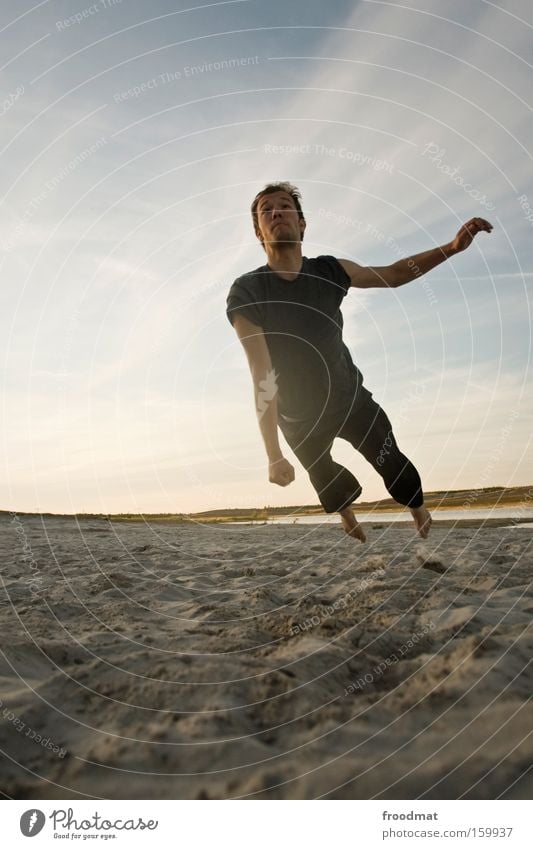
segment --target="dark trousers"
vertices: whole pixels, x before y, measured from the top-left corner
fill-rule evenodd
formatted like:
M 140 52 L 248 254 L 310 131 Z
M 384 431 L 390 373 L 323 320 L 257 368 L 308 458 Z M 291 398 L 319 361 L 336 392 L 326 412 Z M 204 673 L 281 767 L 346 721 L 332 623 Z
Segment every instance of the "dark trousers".
M 297 458 L 307 471 L 325 512 L 330 513 L 337 512 L 352 503 L 361 495 L 362 489 L 358 481 L 350 471 L 332 459 L 331 450 L 334 438 L 339 437 L 351 443 L 365 458 L 382 477 L 386 488 L 393 499 L 405 506 L 418 507 L 423 504 L 423 494 L 421 480 L 417 470 L 407 457 L 401 453 L 394 437 L 391 424 L 385 412 L 373 399 L 371 393 L 362 386 L 350 412 L 341 416 L 325 417 L 316 426 L 280 420 L 280 426 L 287 441 Z

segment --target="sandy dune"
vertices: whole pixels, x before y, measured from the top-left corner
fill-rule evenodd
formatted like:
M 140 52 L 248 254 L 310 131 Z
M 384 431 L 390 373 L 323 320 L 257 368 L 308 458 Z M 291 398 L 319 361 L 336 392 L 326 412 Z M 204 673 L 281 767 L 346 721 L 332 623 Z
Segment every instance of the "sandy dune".
M 7 516 L 2 519 L 0 704 L 1 791 L 10 798 L 459 798 L 531 798 L 533 787 L 533 713 L 527 704 L 532 692 L 532 529 L 434 528 L 428 541 L 419 540 L 409 526 L 366 526 L 370 541 L 363 547 L 332 526 L 191 526 L 130 524 Z

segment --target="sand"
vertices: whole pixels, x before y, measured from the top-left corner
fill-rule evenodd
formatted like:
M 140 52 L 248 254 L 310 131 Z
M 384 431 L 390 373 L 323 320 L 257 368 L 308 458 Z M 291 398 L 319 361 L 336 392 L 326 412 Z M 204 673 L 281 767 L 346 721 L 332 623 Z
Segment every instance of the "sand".
M 339 526 L 223 526 L 112 524 L 106 521 L 4 516 L 1 521 L 1 572 L 0 611 L 3 654 L 0 658 L 0 789 L 5 797 L 41 799 L 216 798 L 308 799 L 321 798 L 526 799 L 533 793 L 532 694 L 532 530 L 527 528 L 435 528 L 425 542 L 408 526 L 366 525 L 369 540 L 365 546 L 345 536 Z

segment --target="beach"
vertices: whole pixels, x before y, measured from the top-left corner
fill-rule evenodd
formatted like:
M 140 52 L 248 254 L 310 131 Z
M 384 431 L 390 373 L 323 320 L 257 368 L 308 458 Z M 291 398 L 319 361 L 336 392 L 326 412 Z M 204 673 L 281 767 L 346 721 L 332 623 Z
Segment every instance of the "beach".
M 369 538 L 365 546 L 347 537 L 338 525 L 253 525 L 127 522 L 3 514 L 2 519 L 0 611 L 3 655 L 0 659 L 0 788 L 4 797 L 19 799 L 372 799 L 528 799 L 533 791 L 533 718 L 529 702 L 532 690 L 532 529 L 527 527 L 435 525 L 427 541 L 417 536 L 410 524 L 392 525 L 382 519 L 364 526 Z

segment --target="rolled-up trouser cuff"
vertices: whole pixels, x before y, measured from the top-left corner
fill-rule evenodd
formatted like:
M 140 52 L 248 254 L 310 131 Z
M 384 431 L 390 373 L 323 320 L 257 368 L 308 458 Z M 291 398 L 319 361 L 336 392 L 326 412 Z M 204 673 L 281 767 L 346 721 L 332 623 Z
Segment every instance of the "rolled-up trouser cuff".
M 407 502 L 405 506 L 412 508 L 416 508 L 421 507 L 424 503 L 424 497 L 422 489 L 419 489 L 417 493 Z M 398 502 L 401 503 L 403 502 Z
M 398 503 L 408 507 L 416 508 L 421 506 L 424 502 L 424 498 L 420 476 L 418 472 L 411 462 L 403 454 L 397 453 L 398 460 L 392 472 L 388 473 L 385 483 L 390 494 Z

